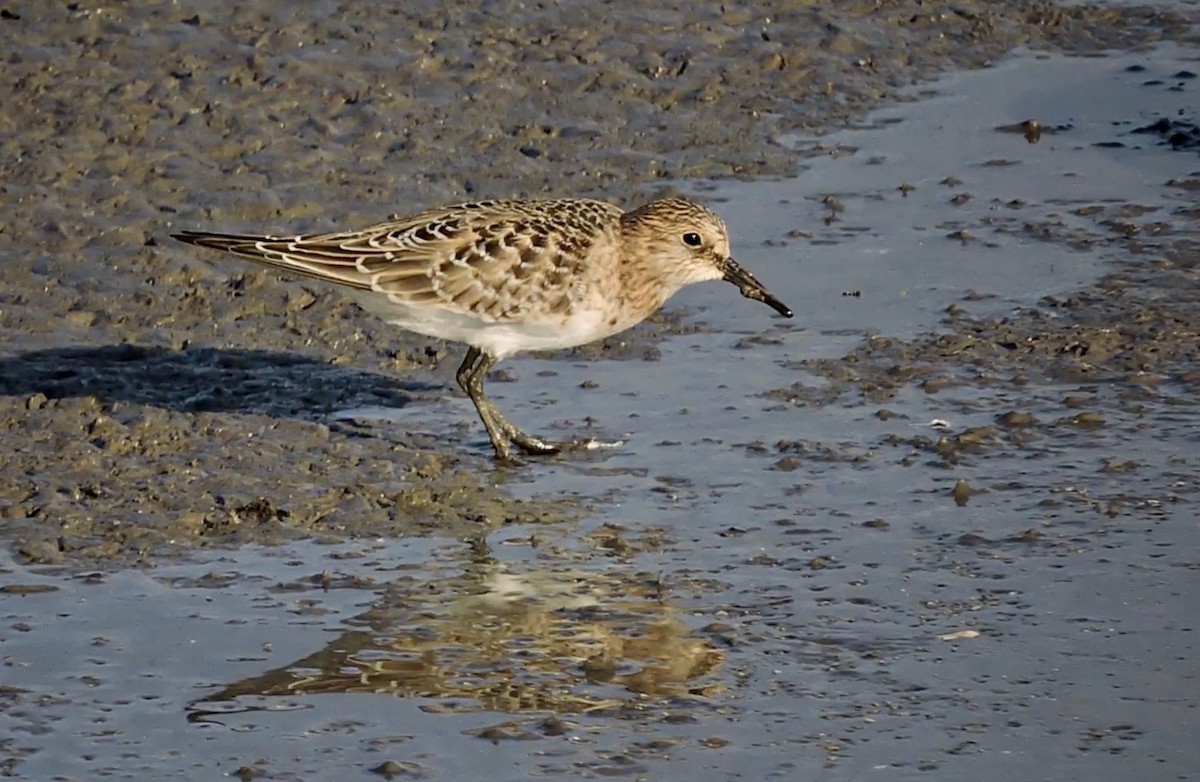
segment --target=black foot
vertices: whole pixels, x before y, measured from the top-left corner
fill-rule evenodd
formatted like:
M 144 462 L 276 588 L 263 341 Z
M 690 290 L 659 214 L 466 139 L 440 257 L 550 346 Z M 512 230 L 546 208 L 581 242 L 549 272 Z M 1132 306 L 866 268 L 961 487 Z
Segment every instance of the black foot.
M 594 439 L 583 439 L 561 442 L 553 442 L 521 433 L 511 438 L 512 442 L 528 456 L 545 456 L 615 448 L 623 445 L 625 441 L 602 441 Z
M 537 437 L 528 435 L 523 432 L 517 431 L 511 434 L 511 441 L 521 449 L 525 454 L 533 456 L 540 456 L 557 454 L 563 450 L 563 444 L 549 442 Z

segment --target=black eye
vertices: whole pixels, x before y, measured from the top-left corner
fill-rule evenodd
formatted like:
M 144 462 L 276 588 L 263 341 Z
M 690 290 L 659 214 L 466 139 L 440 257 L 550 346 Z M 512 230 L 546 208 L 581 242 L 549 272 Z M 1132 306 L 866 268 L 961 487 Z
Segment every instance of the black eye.
M 682 240 L 686 246 L 693 247 L 700 247 L 703 243 L 703 238 L 697 233 L 693 232 L 683 233 Z

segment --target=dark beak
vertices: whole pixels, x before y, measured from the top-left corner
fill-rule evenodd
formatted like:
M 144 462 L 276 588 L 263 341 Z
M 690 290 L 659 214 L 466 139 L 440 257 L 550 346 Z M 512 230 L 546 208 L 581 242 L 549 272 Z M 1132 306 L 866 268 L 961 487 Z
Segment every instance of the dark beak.
M 725 260 L 723 279 L 737 286 L 744 297 L 765 303 L 784 317 L 789 318 L 793 317 L 793 311 L 777 299 L 748 271 L 731 258 Z

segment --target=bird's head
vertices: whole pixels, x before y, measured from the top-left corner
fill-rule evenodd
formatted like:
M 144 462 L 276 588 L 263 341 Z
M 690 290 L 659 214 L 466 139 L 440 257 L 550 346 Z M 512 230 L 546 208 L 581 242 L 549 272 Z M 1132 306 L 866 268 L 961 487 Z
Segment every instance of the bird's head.
M 792 311 L 769 292 L 754 276 L 731 257 L 729 237 L 724 221 L 708 208 L 688 199 L 675 197 L 653 201 L 625 215 L 622 221 L 626 254 L 640 264 L 649 265 L 668 296 L 686 285 L 711 280 L 724 280 L 737 286 L 743 296 L 765 303 L 785 317 L 792 318 Z

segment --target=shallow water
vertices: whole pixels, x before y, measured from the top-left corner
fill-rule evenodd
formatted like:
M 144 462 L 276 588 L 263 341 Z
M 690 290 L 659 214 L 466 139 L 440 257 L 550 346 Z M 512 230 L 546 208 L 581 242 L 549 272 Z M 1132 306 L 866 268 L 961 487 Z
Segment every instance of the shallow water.
M 244 770 L 273 779 L 324 778 L 381 766 L 402 779 L 524 779 L 534 775 L 743 778 L 1055 779 L 1188 778 L 1197 767 L 1196 514 L 1200 430 L 1192 393 L 1168 386 L 1047 383 L 953 385 L 933 393 L 908 385 L 883 402 L 836 391 L 811 361 L 842 355 L 873 333 L 899 339 L 939 328 L 947 306 L 994 314 L 1078 289 L 1125 259 L 1104 218 L 1151 209 L 1174 214 L 1189 195 L 1163 186 L 1200 164 L 1130 130 L 1195 103 L 1195 82 L 1170 75 L 1197 66 L 1194 52 L 1165 49 L 1152 53 L 1076 59 L 1027 55 L 930 85 L 921 100 L 877 113 L 860 130 L 786 142 L 810 160 L 798 180 L 698 186 L 728 219 L 738 258 L 798 313 L 788 322 L 721 285 L 692 288 L 677 299 L 697 331 L 665 338 L 654 361 L 583 362 L 522 357 L 505 363 L 516 382 L 489 385 L 500 408 L 529 430 L 562 437 L 581 431 L 628 441 L 615 450 L 493 474 L 520 496 L 579 494 L 589 512 L 577 522 L 508 526 L 476 541 L 424 538 L 239 550 L 196 562 L 68 580 L 5 564 L 4 583 L 53 587 L 4 595 L 0 741 L 19 778 L 205 778 Z M 489 449 L 467 401 L 452 397 L 395 410 L 346 411 L 458 439 L 480 455 Z M 946 456 L 937 439 L 995 425 L 996 414 L 1021 409 L 1037 423 L 985 433 Z M 1032 118 L 1057 131 L 1030 145 L 1020 133 L 994 130 Z M 974 489 L 960 506 L 952 491 L 960 478 Z

